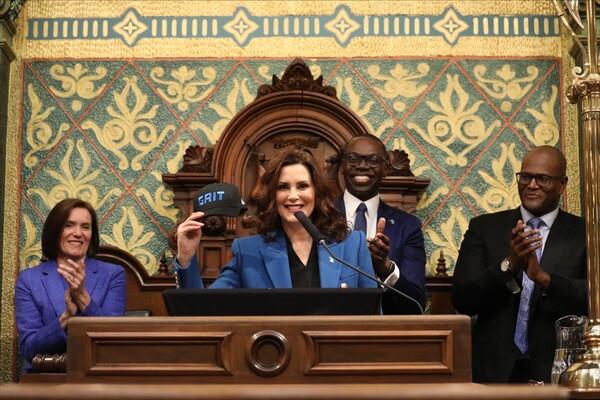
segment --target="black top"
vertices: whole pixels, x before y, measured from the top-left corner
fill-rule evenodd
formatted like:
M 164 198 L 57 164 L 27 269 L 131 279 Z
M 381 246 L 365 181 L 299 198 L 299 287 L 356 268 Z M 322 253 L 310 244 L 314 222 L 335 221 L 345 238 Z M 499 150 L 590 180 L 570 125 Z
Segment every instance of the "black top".
M 319 288 L 321 287 L 319 268 L 318 260 L 317 243 L 313 241 L 312 245 L 306 266 L 303 264 L 294 250 L 292 245 L 288 238 L 286 237 L 287 248 L 292 285 L 293 288 L 306 288 L 310 287 Z

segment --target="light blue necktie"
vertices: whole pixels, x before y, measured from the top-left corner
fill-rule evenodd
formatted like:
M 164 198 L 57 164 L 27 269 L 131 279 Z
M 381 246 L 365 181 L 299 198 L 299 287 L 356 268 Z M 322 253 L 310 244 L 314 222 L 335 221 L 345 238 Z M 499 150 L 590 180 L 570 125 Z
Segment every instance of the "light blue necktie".
M 365 213 L 366 212 L 367 208 L 365 203 L 360 203 L 360 204 L 357 208 L 354 225 L 354 230 L 357 231 L 362 231 L 366 236 L 367 224 Z
M 514 338 L 514 342 L 521 352 L 524 354 L 528 351 L 528 323 L 531 301 L 531 297 L 534 287 L 534 283 L 523 271 L 522 288 Z M 530 219 L 527 223 L 532 229 L 539 229 L 544 224 L 543 219 L 536 217 Z M 538 262 L 541 258 L 542 252 L 542 248 L 539 248 L 536 252 Z

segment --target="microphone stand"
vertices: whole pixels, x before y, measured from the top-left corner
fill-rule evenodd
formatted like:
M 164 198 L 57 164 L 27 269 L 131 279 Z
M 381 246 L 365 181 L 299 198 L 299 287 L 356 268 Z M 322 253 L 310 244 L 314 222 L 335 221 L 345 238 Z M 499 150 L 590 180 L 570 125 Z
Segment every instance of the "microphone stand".
M 368 278 L 376 282 L 383 287 L 411 301 L 419 308 L 420 314 L 424 314 L 424 311 L 420 303 L 411 297 L 403 293 L 397 289 L 390 285 L 384 282 L 376 276 L 373 276 L 351 264 L 337 257 L 330 249 L 325 242 L 325 239 L 321 238 L 318 242 L 319 245 L 323 246 L 330 255 L 332 257 L 346 266 Z
M 323 235 L 306 215 L 303 211 L 298 211 L 293 214 L 308 233 L 317 243 L 325 248 L 329 255 L 339 262 L 371 280 L 375 281 L 381 286 L 413 302 L 418 308 L 421 314 L 424 313 L 423 309 L 419 302 L 390 285 L 383 282 L 377 276 L 373 276 L 353 265 L 337 257 L 330 249 L 325 242 L 325 239 Z

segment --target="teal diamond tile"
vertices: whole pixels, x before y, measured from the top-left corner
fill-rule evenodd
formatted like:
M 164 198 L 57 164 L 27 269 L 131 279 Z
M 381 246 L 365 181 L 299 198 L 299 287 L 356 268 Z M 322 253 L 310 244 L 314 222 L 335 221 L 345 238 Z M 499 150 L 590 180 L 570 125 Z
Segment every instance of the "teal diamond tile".
M 556 68 L 557 63 L 556 59 L 526 59 L 520 60 L 516 59 L 490 59 L 474 59 L 462 60 L 458 62 L 497 108 L 507 117 L 513 114 L 519 106 L 530 94 L 549 69 Z
M 100 240 L 101 244 L 116 246 L 127 251 L 138 259 L 151 275 L 158 270 L 160 258 L 164 252 L 169 252 L 167 239 L 155 222 L 134 199 L 131 195 L 127 195 L 103 220 L 100 229 Z
M 438 252 L 443 249 L 447 270 L 452 271 L 456 262 L 461 243 L 468 226 L 470 219 L 477 216 L 462 200 L 455 192 L 448 200 L 444 207 L 440 209 L 435 219 L 428 225 L 423 228 L 423 232 L 425 241 L 425 249 L 427 257 L 427 275 L 434 275 L 440 253 Z
M 404 135 L 404 132 L 397 130 L 392 135 L 386 143 L 386 148 L 393 149 L 404 150 L 409 157 L 411 170 L 416 177 L 424 179 L 430 179 L 430 183 L 418 204 L 416 214 L 424 218 L 420 220 L 424 223 L 435 216 L 435 212 L 438 207 L 446 201 L 447 197 L 452 190 L 452 184 L 443 173 L 437 170 L 437 166 L 431 162 L 421 149 L 411 138 Z
M 429 85 L 440 72 L 448 63 L 448 59 L 431 59 L 427 60 L 417 59 L 358 59 L 350 61 L 363 78 L 379 98 L 383 100 L 389 109 L 395 114 L 398 119 L 402 118 L 407 110 L 412 107 L 416 100 L 425 93 Z
M 291 60 L 264 59 L 266 60 L 245 60 L 244 63 L 249 69 L 255 77 L 259 80 L 259 84 L 271 84 L 273 75 L 275 75 L 280 79 L 283 75 L 285 70 L 290 64 Z
M 356 113 L 366 124 L 370 132 L 379 137 L 386 137 L 396 124 L 396 121 L 394 117 L 373 94 L 368 86 L 364 82 L 348 64 L 342 64 L 335 72 L 328 81 L 328 85 L 336 88 L 338 97 L 341 101 Z
M 180 123 L 161 101 L 159 97 L 131 65 L 126 69 L 81 122 L 81 127 L 101 151 L 121 177 L 130 183 L 136 180 L 149 165 L 165 143 L 170 140 L 180 127 Z
M 520 170 L 521 160 L 528 151 L 523 142 L 514 142 L 514 133 L 509 129 L 505 129 L 493 143 L 485 150 L 461 183 L 460 191 L 474 209 L 481 214 L 516 208 L 520 203 L 515 175 Z
M 525 141 L 529 143 L 534 147 L 542 145 L 547 145 L 556 146 L 559 142 L 563 141 L 562 135 L 565 135 L 561 128 L 561 101 L 562 95 L 559 84 L 560 80 L 558 68 L 554 68 L 526 100 L 511 122 L 517 132 L 522 136 Z
M 160 171 L 160 173 L 175 173 L 181 169 L 183 165 L 183 158 L 187 149 L 191 146 L 201 145 L 202 146 L 206 146 L 206 144 L 199 142 L 197 138 L 186 129 L 183 129 L 176 137 L 163 148 L 163 151 L 152 165 L 152 171 Z
M 23 157 L 21 165 L 22 169 L 22 177 L 24 181 L 30 178 L 31 174 L 42 166 L 46 157 L 59 145 L 61 140 L 69 133 L 73 126 L 72 122 L 54 99 L 26 68 L 25 73 L 22 118 L 22 151 Z
M 33 267 L 39 264 L 42 257 L 41 240 L 43 225 L 47 212 L 41 216 L 38 211 L 31 206 L 29 202 L 25 200 L 25 196 L 21 196 L 21 202 L 19 216 L 19 259 L 18 264 L 20 269 L 24 269 Z
M 257 89 L 259 85 L 254 76 L 250 71 L 243 66 L 238 66 L 227 78 L 227 79 L 216 91 L 209 101 L 200 109 L 198 113 L 191 118 L 187 125 L 191 132 L 198 137 L 200 141 L 206 145 L 214 144 L 219 138 L 225 127 L 234 116 L 244 107 L 253 101 L 256 97 Z
M 125 65 L 125 61 L 91 60 L 76 60 L 38 61 L 31 62 L 31 66 L 41 77 L 48 87 L 50 92 L 62 103 L 65 109 L 75 120 L 79 119 L 92 103 L 98 99 L 114 78 Z
M 159 226 L 166 232 L 175 226 L 180 216 L 179 210 L 174 206 L 173 199 L 174 194 L 172 190 L 162 182 L 162 173 L 167 172 L 156 169 L 152 169 L 142 176 L 140 180 L 132 187 L 132 192 L 139 202 L 143 204 L 147 211 L 156 221 Z M 161 155 L 158 161 L 152 166 L 155 168 L 165 164 L 166 158 Z
M 444 170 L 455 183 L 469 167 L 472 161 L 497 133 L 504 121 L 455 65 L 445 71 L 434 84 L 430 91 L 418 102 L 403 122 L 404 127 L 421 143 L 424 149 L 439 166 L 439 170 Z
M 122 195 L 126 191 L 122 183 L 113 172 L 103 161 L 92 145 L 87 140 L 80 131 L 74 131 L 48 159 L 45 164 L 43 169 L 34 175 L 24 187 L 25 193 L 39 209 L 42 214 L 46 215 L 57 202 L 65 198 L 76 197 L 88 201 L 96 210 L 100 219 Z
M 152 85 L 163 100 L 182 120 L 186 120 L 204 103 L 227 76 L 236 64 L 236 60 L 193 60 L 165 60 L 137 61 L 136 64 L 145 75 L 148 82 Z

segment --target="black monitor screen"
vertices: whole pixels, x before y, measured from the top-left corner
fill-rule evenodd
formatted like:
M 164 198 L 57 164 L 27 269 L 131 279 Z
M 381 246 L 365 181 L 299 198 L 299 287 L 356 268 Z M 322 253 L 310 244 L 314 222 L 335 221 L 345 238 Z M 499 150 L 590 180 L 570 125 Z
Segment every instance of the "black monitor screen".
M 296 288 L 292 289 L 167 289 L 162 293 L 169 316 L 272 316 L 295 315 L 372 315 L 379 314 L 382 290 L 377 288 Z

